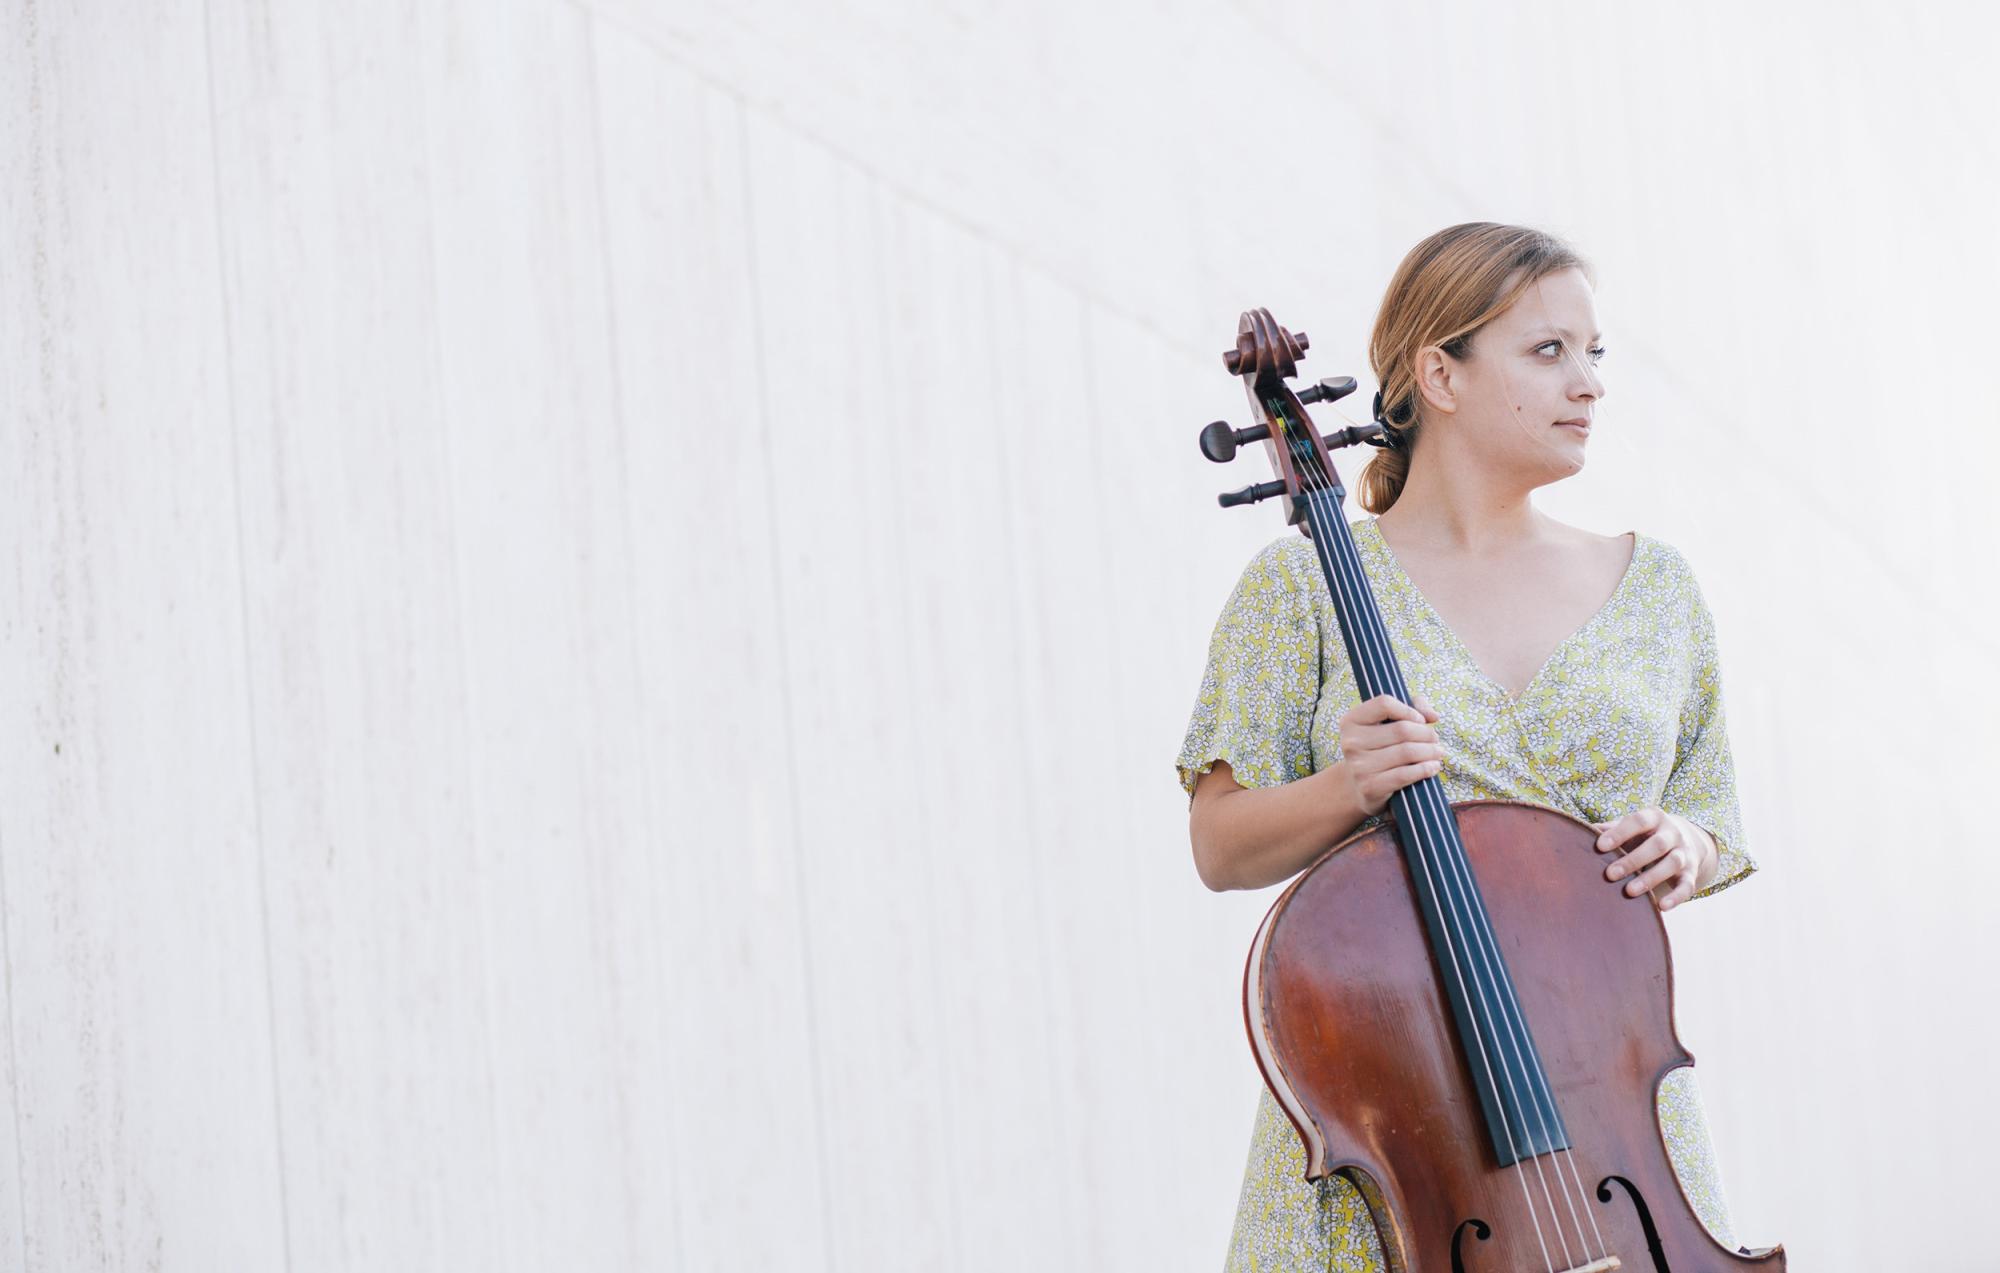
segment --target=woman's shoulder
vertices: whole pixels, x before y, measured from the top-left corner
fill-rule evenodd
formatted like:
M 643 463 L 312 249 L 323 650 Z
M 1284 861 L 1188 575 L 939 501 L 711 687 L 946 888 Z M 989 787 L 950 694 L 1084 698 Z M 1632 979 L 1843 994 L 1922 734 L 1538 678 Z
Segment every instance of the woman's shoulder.
M 1633 568 L 1656 591 L 1689 594 L 1699 598 L 1700 589 L 1694 568 L 1685 554 L 1672 542 L 1634 529 Z
M 1617 607 L 1659 632 L 1677 632 L 1699 644 L 1713 632 L 1713 618 L 1693 565 L 1680 548 L 1671 541 L 1634 530 L 1633 559 L 1629 568 L 1630 579 L 1618 590 L 1624 601 Z
M 1298 586 L 1316 577 L 1317 561 L 1312 544 L 1303 536 L 1293 531 L 1269 541 L 1252 556 L 1243 573 L 1246 582 L 1260 582 L 1275 586 Z
M 1281 571 L 1291 574 L 1318 578 L 1319 565 L 1316 550 L 1310 538 L 1293 529 L 1265 544 L 1251 559 L 1251 566 L 1264 571 Z M 1374 536 L 1375 517 L 1370 516 L 1351 519 L 1346 523 L 1349 533 L 1359 543 Z
M 1628 570 L 1636 587 L 1632 591 L 1655 596 L 1667 592 L 1689 589 L 1698 590 L 1694 570 L 1684 553 L 1672 542 L 1637 529 L 1612 535 L 1562 523 L 1556 523 L 1582 550 L 1621 553 L 1626 550 L 1625 537 L 1631 536 Z
M 1225 607 L 1225 618 L 1260 625 L 1280 620 L 1297 625 L 1306 624 L 1329 603 L 1312 543 L 1294 531 L 1267 542 L 1251 556 L 1239 574 Z

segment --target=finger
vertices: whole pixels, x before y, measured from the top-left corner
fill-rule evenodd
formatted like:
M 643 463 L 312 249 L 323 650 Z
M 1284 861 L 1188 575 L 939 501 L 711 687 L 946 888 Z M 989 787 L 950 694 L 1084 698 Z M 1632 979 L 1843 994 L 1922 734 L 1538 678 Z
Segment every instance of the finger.
M 1404 763 L 1424 763 L 1443 760 L 1443 749 L 1436 744 L 1421 742 L 1406 742 L 1384 749 L 1385 756 Z
M 1400 720 L 1375 727 L 1389 737 L 1404 741 L 1427 742 L 1437 742 L 1436 730 L 1427 724 L 1408 720 Z
M 1671 909 L 1692 897 L 1696 891 L 1694 875 L 1691 873 L 1682 877 L 1658 904 L 1659 910 L 1663 912 Z
M 1689 870 L 1685 859 L 1686 855 L 1676 850 L 1665 854 L 1645 870 L 1632 879 L 1625 887 L 1627 894 L 1635 897 L 1677 879 Z
M 1350 722 L 1350 733 L 1378 736 L 1386 740 L 1407 741 L 1431 740 L 1435 738 L 1435 730 L 1427 724 L 1407 719 L 1370 723 Z
M 1371 749 L 1356 750 L 1350 753 L 1361 771 L 1384 778 L 1402 773 L 1406 769 L 1419 769 L 1427 765 L 1432 766 L 1430 772 L 1440 772 L 1444 758 L 1441 749 L 1433 745 L 1420 743 L 1402 743 Z M 1399 778 L 1390 789 L 1404 785 L 1424 775 L 1420 773 L 1412 777 Z
M 1614 881 L 1637 873 L 1655 862 L 1675 847 L 1676 841 L 1670 836 L 1663 833 L 1656 833 L 1635 845 L 1625 854 L 1606 868 L 1606 879 Z
M 1391 694 L 1381 694 L 1363 702 L 1356 710 L 1361 724 L 1378 724 L 1390 721 L 1409 720 L 1422 723 L 1422 714 L 1409 704 Z
M 1437 743 L 1436 731 L 1428 724 L 1412 718 L 1401 718 L 1368 723 L 1355 717 L 1344 717 L 1340 731 L 1344 746 L 1357 750 L 1386 748 L 1400 742 L 1414 742 Z
M 1646 835 L 1651 835 L 1664 825 L 1664 815 L 1657 809 L 1635 809 L 1620 819 L 1614 819 L 1609 831 L 1604 834 L 1616 845 L 1627 845 Z
M 1663 822 L 1663 812 L 1656 807 L 1647 807 L 1633 812 L 1611 821 L 1599 838 L 1598 847 L 1602 850 L 1623 844 L 1647 832 L 1657 831 Z
M 1435 776 L 1441 769 L 1441 762 L 1433 760 L 1399 767 L 1386 771 L 1385 777 L 1392 781 L 1395 789 L 1400 789 L 1429 777 Z
M 1412 703 L 1421 713 L 1425 719 L 1434 723 L 1440 719 L 1439 714 L 1435 710 L 1425 695 L 1420 692 L 1412 691 Z

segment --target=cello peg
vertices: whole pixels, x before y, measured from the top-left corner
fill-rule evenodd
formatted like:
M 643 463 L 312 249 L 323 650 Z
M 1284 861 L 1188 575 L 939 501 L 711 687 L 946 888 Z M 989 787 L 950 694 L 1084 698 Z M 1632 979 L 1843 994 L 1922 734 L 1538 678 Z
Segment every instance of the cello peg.
M 1270 430 L 1262 423 L 1243 430 L 1235 430 L 1225 421 L 1215 421 L 1203 428 L 1199 436 L 1201 453 L 1212 462 L 1222 463 L 1232 459 L 1238 446 L 1268 438 Z
M 1354 377 L 1350 376 L 1323 378 L 1314 385 L 1307 388 L 1297 396 L 1302 404 L 1336 400 L 1355 391 L 1357 383 Z
M 1329 450 L 1339 449 L 1366 441 L 1378 446 L 1385 445 L 1380 440 L 1384 431 L 1379 421 L 1346 428 L 1322 436 L 1322 443 Z
M 1237 491 L 1221 493 L 1218 497 L 1218 503 L 1224 508 L 1256 503 L 1267 498 L 1282 494 L 1287 490 L 1284 480 L 1274 480 L 1269 482 L 1249 486 Z

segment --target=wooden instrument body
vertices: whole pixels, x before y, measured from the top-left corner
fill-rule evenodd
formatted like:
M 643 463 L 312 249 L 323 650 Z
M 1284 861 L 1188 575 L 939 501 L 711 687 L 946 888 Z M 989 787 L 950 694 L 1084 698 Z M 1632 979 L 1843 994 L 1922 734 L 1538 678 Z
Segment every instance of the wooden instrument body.
M 1502 1169 L 1492 1154 L 1464 1051 L 1458 1044 L 1439 980 L 1444 976 L 1412 899 L 1412 881 L 1392 823 L 1359 832 L 1330 851 L 1283 891 L 1257 933 L 1245 975 L 1245 1021 L 1265 1080 L 1306 1143 L 1309 1180 L 1337 1171 L 1354 1178 L 1371 1207 L 1391 1270 L 1563 1270 L 1591 1265 L 1574 1229 L 1599 1234 L 1624 1270 L 1783 1269 L 1783 1248 L 1743 1256 L 1714 1241 L 1685 1198 L 1665 1147 L 1655 1108 L 1659 1083 L 1670 1070 L 1693 1061 L 1674 1033 L 1669 945 L 1657 908 L 1605 880 L 1594 828 L 1559 811 L 1516 801 L 1470 801 L 1452 806 L 1498 942 L 1570 1135 L 1572 1150 Z M 1570 1246 L 1566 1258 L 1541 1191 L 1543 1175 Z M 1544 1230 L 1539 1242 L 1521 1189 L 1526 1181 Z

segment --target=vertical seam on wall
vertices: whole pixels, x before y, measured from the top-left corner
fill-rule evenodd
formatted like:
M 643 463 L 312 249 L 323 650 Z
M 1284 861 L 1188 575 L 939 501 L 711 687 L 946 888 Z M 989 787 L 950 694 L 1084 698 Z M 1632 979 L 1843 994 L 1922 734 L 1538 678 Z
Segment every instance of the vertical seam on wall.
M 34 250 L 29 253 L 30 288 L 36 300 L 35 312 L 41 327 L 41 356 L 37 370 L 45 409 L 52 400 L 47 296 L 49 285 L 45 252 L 46 234 L 44 204 L 40 182 L 43 157 L 41 107 L 42 86 L 39 17 L 35 0 L 28 0 L 23 7 L 28 84 L 29 123 L 27 129 L 31 189 L 27 201 L 34 224 Z M 25 1195 L 25 1171 L 16 1016 L 18 1002 L 12 982 L 11 938 L 5 920 L 10 911 L 4 871 L 5 848 L 0 847 L 0 968 L 4 969 L 6 1000 L 7 1054 L 16 1161 L 16 1200 L 18 1225 L 14 1241 L 22 1269 L 27 1267 L 27 1234 L 28 1218 Z
M 212 194 L 219 298 L 223 316 L 224 392 L 228 421 L 231 489 L 236 542 L 239 597 L 238 613 L 244 677 L 244 701 L 250 756 L 251 799 L 266 1012 L 281 1241 L 285 1268 L 290 1270 L 292 1261 L 280 1043 L 278 1034 L 271 935 L 267 849 L 263 815 L 257 720 L 256 666 L 252 652 L 248 565 L 249 545 L 244 532 L 241 481 L 239 423 L 234 403 L 234 318 L 226 260 L 225 207 L 221 177 L 221 133 L 215 95 L 212 16 L 205 2 L 202 9 L 205 80 L 210 132 Z
M 1040 882 L 1053 877 L 1042 859 L 1044 809 L 1041 800 L 1041 783 L 1022 781 L 1018 811 L 1026 814 L 1025 850 L 1017 860 L 1033 916 L 1037 988 L 1046 1045 L 1042 1076 L 1051 1110 L 1061 1113 L 1064 1103 L 1053 1044 L 1058 1036 L 1057 1015 L 1051 988 L 1056 978 L 1051 966 L 1052 936 Z M 994 430 L 995 448 L 1001 454 L 998 517 L 1007 554 L 1010 578 L 1018 588 L 1022 585 L 1024 551 L 1016 514 L 1013 459 L 1018 458 L 1015 433 L 1004 425 Z M 1018 275 L 995 267 L 993 256 L 1006 256 L 989 248 L 981 261 L 986 282 L 982 308 L 989 351 L 998 347 L 992 335 L 1000 328 L 995 293 L 1002 285 L 1012 285 L 1018 295 Z M 1006 684 L 1026 686 L 1025 649 L 1038 648 L 1038 633 L 1024 630 L 1025 607 L 1013 607 L 1014 640 L 1009 642 L 1010 674 Z M 1063 1180 L 1056 1183 L 1063 1234 L 1060 1249 L 1073 1250 L 1075 1241 L 1074 1198 Z M 1031 751 L 1029 713 L 1018 696 L 1012 704 L 1021 756 Z M 1032 583 L 1025 589 L 1033 595 Z
M 431 84 L 423 68 L 429 49 L 425 42 L 425 26 L 421 16 L 416 24 L 420 86 L 415 98 L 422 138 L 427 245 L 430 279 L 432 351 L 437 379 L 437 433 L 440 491 L 450 543 L 448 552 L 461 733 L 463 743 L 461 780 L 465 798 L 462 828 L 468 853 L 473 927 L 478 951 L 481 1049 L 493 1152 L 486 1179 L 489 1213 L 499 1215 L 500 1249 L 511 1253 L 521 1250 L 514 1236 L 515 1209 L 501 1205 L 501 1175 L 508 1161 L 508 1121 L 502 1117 L 491 1024 L 495 1018 L 491 945 L 488 933 L 488 893 L 480 859 L 479 800 L 474 752 L 478 736 L 473 724 L 472 691 L 466 635 L 462 562 L 463 529 L 457 512 L 454 454 L 450 436 L 453 417 L 450 369 L 445 355 L 444 296 L 438 265 L 437 202 L 429 113 Z
M 866 194 L 864 218 L 870 260 L 890 267 L 881 274 L 886 287 L 871 292 L 879 308 L 877 330 L 892 331 L 902 314 L 898 307 L 915 305 L 900 286 L 914 274 L 896 268 L 896 250 L 905 248 L 917 232 L 900 223 L 884 225 L 896 213 L 906 211 L 893 189 L 860 170 Z M 942 1129 L 939 1139 L 946 1148 L 946 1167 L 940 1174 L 946 1207 L 943 1227 L 951 1271 L 964 1268 L 962 1235 L 965 1231 L 958 1173 L 951 1158 L 961 1143 L 957 1074 L 948 1049 L 941 1048 L 927 1072 L 934 1080 Z M 904 585 L 893 590 L 897 630 L 905 637 L 900 649 L 909 684 L 916 684 L 919 671 L 912 646 L 926 644 L 913 638 L 924 627 L 913 600 L 915 590 L 908 582 L 915 572 L 907 547 L 922 533 L 910 523 L 911 500 L 892 500 L 891 560 Z M 926 1002 L 945 1003 L 938 970 L 943 942 L 939 939 L 940 887 L 936 853 L 918 854 L 924 903 L 912 912 L 920 919 L 925 951 L 920 963 L 926 984 L 922 991 Z M 924 467 L 920 458 L 912 470 L 904 468 L 911 448 L 890 445 L 885 452 L 889 491 L 912 489 Z M 926 805 L 919 803 L 915 815 L 921 841 L 932 841 Z M 891 397 L 910 382 L 884 378 L 885 393 Z M 908 374 L 908 360 L 890 360 L 888 375 Z
M 767 498 L 764 502 L 770 547 L 769 576 L 776 630 L 779 635 L 778 688 L 785 722 L 784 747 L 789 835 L 793 863 L 800 958 L 813 1095 L 814 1139 L 817 1196 L 828 1270 L 838 1269 L 838 1249 L 831 1221 L 825 1121 L 826 1098 L 821 1062 L 818 1016 L 800 820 L 797 739 L 789 660 L 781 653 L 789 627 L 786 620 L 780 561 L 782 542 L 775 500 Z M 735 93 L 727 93 L 727 100 L 734 104 L 738 138 L 738 175 L 741 188 L 745 262 L 749 283 L 747 298 L 755 349 L 766 348 L 750 167 L 750 142 L 746 104 Z M 759 444 L 767 472 L 775 468 L 771 435 L 768 388 L 761 365 L 754 379 Z
M 631 467 L 625 446 L 628 423 L 623 395 L 615 287 L 612 267 L 602 130 L 602 86 L 599 75 L 596 13 L 586 8 L 577 13 L 583 23 L 589 97 L 593 175 L 597 206 L 597 246 L 603 291 L 606 343 L 613 422 L 621 453 L 618 471 L 624 537 L 626 628 L 632 688 L 636 692 L 646 684 L 645 663 L 640 654 L 638 602 L 639 586 L 635 560 L 638 539 L 632 517 Z M 650 847 L 660 843 L 653 761 L 645 697 L 635 695 L 640 706 L 634 720 L 635 748 L 638 753 L 645 841 Z M 683 1194 L 670 1175 L 667 1193 L 678 1257 L 676 1267 L 689 1268 Z M 656 861 L 660 854 L 650 851 L 641 853 L 649 906 L 662 896 Z M 668 1145 L 681 1144 L 677 1101 L 667 1101 Z M 678 1091 L 671 1046 L 667 1051 L 665 1080 L 669 1090 Z M 657 965 L 664 962 L 657 944 L 657 926 L 647 925 L 646 930 Z M 634 1219 L 638 1213 L 637 1204 L 628 1196 Z M 627 1172 L 625 1184 L 629 1192 L 632 1180 Z

